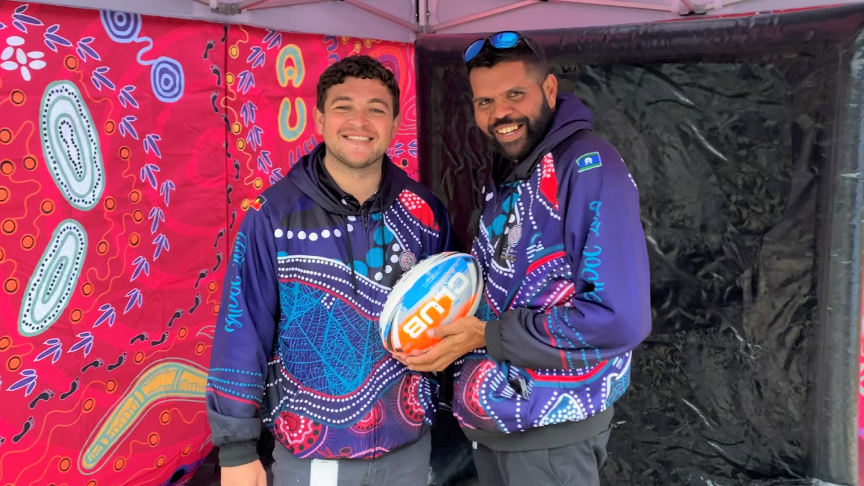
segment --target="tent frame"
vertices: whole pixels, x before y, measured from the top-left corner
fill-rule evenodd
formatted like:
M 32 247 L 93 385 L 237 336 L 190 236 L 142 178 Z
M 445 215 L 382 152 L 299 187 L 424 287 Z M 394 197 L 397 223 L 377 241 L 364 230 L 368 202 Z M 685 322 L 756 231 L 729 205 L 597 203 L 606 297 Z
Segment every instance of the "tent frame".
M 19 0 L 30 2 L 78 8 L 118 10 L 145 15 L 252 26 L 279 31 L 375 39 L 399 42 L 413 42 L 424 34 L 473 34 L 509 29 L 534 32 L 542 30 L 596 26 L 640 24 L 698 17 L 709 14 L 713 17 L 762 15 L 773 12 L 864 2 L 864 0 L 472 0 L 468 3 L 463 0 Z M 554 12 L 548 22 L 541 12 Z
M 229 1 L 209 0 L 209 4 L 203 0 L 192 0 L 198 3 L 208 5 L 213 13 L 228 15 L 236 15 L 247 11 L 260 10 L 272 8 L 284 8 L 301 5 L 332 2 L 337 1 L 348 4 L 372 14 L 378 17 L 406 28 L 415 32 L 419 32 L 416 19 L 417 15 L 415 10 L 415 21 L 412 22 L 357 0 L 284 0 L 277 2 L 273 0 L 251 0 Z
M 213 13 L 228 15 L 235 15 L 247 11 L 275 8 L 285 8 L 293 6 L 337 1 L 345 3 L 370 13 L 378 17 L 418 33 L 435 33 L 449 28 L 542 3 L 561 3 L 591 5 L 669 12 L 684 16 L 692 14 L 705 14 L 710 10 L 718 10 L 726 6 L 747 0 L 712 0 L 706 4 L 695 4 L 690 0 L 669 0 L 669 4 L 642 3 L 630 0 L 522 0 L 512 4 L 487 10 L 439 23 L 430 23 L 429 0 L 417 0 L 413 22 L 389 13 L 358 0 L 241 0 L 237 1 L 201 0 L 192 0 L 198 3 L 208 5 Z
M 561 3 L 591 5 L 626 8 L 657 11 L 667 11 L 684 16 L 692 14 L 706 14 L 708 10 L 715 10 L 720 9 L 727 5 L 742 2 L 747 0 L 714 0 L 708 4 L 695 4 L 690 0 L 671 0 L 669 5 L 646 3 L 624 0 L 523 0 L 517 3 L 465 16 L 449 21 L 428 26 L 428 29 L 421 29 L 422 32 L 431 33 L 500 14 L 542 3 Z M 421 7 L 427 4 L 427 0 L 420 0 Z

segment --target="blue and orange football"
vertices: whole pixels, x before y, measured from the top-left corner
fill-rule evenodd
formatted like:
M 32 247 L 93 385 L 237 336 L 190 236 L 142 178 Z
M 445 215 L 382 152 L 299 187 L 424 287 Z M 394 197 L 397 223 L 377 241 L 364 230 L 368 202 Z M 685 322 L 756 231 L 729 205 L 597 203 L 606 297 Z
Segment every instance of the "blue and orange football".
M 483 294 L 482 270 L 476 259 L 468 254 L 456 252 L 446 252 L 431 256 L 420 262 L 403 275 L 393 288 L 386 301 L 379 320 L 381 336 L 386 349 L 392 353 L 408 353 L 429 348 L 439 340 L 428 337 L 427 331 L 476 313 Z

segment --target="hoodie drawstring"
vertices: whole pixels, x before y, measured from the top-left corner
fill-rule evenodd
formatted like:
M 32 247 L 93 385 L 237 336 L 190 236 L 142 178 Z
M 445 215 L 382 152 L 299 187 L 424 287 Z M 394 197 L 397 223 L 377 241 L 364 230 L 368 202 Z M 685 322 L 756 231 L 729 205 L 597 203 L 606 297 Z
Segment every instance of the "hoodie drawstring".
M 514 190 L 507 198 L 509 205 L 506 218 L 502 229 L 502 233 L 500 236 L 496 245 L 495 256 L 494 255 L 495 261 L 499 261 L 503 250 L 504 245 L 503 244 L 506 238 L 504 232 L 508 225 L 511 217 L 513 213 L 513 206 L 515 205 L 514 196 L 517 194 Z
M 373 203 L 373 211 L 375 203 L 378 203 L 378 211 L 380 224 L 381 236 L 381 245 L 384 250 L 383 252 L 385 260 L 384 263 L 386 266 L 386 247 L 385 234 L 384 209 L 382 200 L 382 196 L 378 195 Z M 374 240 L 374 234 L 373 236 L 373 242 Z
M 350 233 L 348 229 L 349 224 L 348 219 L 349 214 L 342 210 L 342 215 L 348 255 L 349 260 L 348 265 L 350 269 L 352 286 L 355 296 L 359 293 L 354 262 L 354 258 L 353 247 L 351 243 Z M 384 222 L 383 223 L 384 211 L 383 198 L 377 193 L 370 209 L 370 213 L 376 213 L 376 203 L 379 223 L 379 228 L 376 228 L 376 233 L 380 227 L 381 235 L 381 246 L 386 248 Z M 373 247 L 378 245 L 375 240 L 373 231 Z M 361 209 L 361 216 L 364 220 L 364 230 L 366 222 Z
M 350 271 L 352 283 L 352 287 L 355 297 L 358 292 L 358 288 L 354 263 L 353 247 L 351 242 L 348 219 L 347 218 L 348 214 L 343 211 L 342 213 L 344 228 L 344 233 L 346 241 L 348 256 L 348 264 Z

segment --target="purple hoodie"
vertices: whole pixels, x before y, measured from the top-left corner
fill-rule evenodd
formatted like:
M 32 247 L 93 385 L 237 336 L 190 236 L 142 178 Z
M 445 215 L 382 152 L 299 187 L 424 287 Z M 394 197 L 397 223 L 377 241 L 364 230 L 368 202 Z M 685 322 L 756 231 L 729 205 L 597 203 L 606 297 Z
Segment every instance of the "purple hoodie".
M 612 404 L 623 395 L 629 384 L 632 350 L 648 336 L 651 323 L 647 248 L 640 219 L 638 189 L 618 151 L 591 131 L 593 115 L 573 94 L 559 97 L 550 131 L 532 154 L 516 165 L 498 158 L 493 176 L 483 190 L 485 201 L 472 253 L 481 262 L 485 277 L 485 302 L 476 315 L 487 322 L 486 348 L 475 351 L 456 362 L 454 411 L 469 439 L 499 450 L 526 450 L 558 447 L 583 440 L 607 430 L 612 416 Z
M 417 441 L 434 422 L 438 385 L 431 375 L 410 372 L 384 349 L 377 321 L 391 288 L 408 269 L 427 256 L 453 249 L 447 210 L 435 196 L 384 157 L 381 185 L 374 196 L 362 204 L 339 188 L 322 165 L 326 147 L 322 143 L 292 168 L 288 175 L 257 198 L 243 218 L 226 274 L 220 312 L 217 321 L 206 397 L 213 444 L 220 447 L 220 464 L 224 467 L 245 464 L 257 460 L 256 443 L 264 424 L 292 454 L 301 459 L 372 459 Z

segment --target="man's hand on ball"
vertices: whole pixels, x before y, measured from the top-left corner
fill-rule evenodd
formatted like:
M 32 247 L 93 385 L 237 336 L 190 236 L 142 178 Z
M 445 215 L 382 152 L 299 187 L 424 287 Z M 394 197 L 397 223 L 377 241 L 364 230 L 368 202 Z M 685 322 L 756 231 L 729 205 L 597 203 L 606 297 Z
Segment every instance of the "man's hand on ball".
M 435 372 L 444 370 L 457 359 L 474 350 L 485 346 L 485 330 L 486 322 L 482 321 L 475 317 L 469 316 L 428 331 L 430 337 L 442 339 L 438 343 L 419 355 L 401 356 L 401 360 L 410 370 L 422 372 Z

